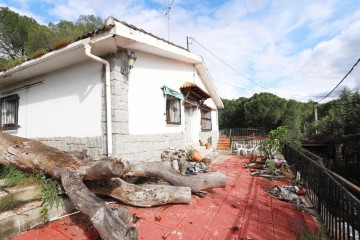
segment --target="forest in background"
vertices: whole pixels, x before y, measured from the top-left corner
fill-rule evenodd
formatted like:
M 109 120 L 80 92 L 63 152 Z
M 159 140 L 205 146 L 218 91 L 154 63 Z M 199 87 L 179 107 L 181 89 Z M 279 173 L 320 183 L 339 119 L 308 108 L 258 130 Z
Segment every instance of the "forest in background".
M 239 128 L 263 128 L 268 132 L 281 126 L 287 126 L 291 138 L 300 140 L 304 142 L 317 143 L 323 143 L 342 147 L 343 160 L 341 163 L 337 162 L 337 170 L 353 176 L 360 176 L 360 95 L 358 91 L 352 92 L 348 89 L 344 88 L 339 98 L 325 103 L 318 103 L 311 101 L 305 103 L 282 98 L 270 93 L 257 93 L 249 98 L 242 97 L 232 100 L 222 99 L 225 107 L 224 109 L 219 111 L 219 123 L 220 129 Z M 317 106 L 318 120 L 315 125 L 314 106 Z
M 9 69 L 28 60 L 36 58 L 41 56 L 52 50 L 61 48 L 73 42 L 78 38 L 86 34 L 104 26 L 104 21 L 100 18 L 93 15 L 81 15 L 75 23 L 63 20 L 57 23 L 53 23 L 51 22 L 46 26 L 40 24 L 33 19 L 26 16 L 22 16 L 6 7 L 0 7 L 0 71 L 4 71 Z

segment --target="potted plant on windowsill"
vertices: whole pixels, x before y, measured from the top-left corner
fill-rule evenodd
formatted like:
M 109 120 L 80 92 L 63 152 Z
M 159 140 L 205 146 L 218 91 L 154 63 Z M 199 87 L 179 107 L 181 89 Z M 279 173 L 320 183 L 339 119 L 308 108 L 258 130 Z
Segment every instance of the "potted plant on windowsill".
M 186 153 L 188 157 L 189 160 L 198 161 L 202 160 L 201 159 L 201 156 L 199 152 L 191 146 L 190 146 L 186 148 Z

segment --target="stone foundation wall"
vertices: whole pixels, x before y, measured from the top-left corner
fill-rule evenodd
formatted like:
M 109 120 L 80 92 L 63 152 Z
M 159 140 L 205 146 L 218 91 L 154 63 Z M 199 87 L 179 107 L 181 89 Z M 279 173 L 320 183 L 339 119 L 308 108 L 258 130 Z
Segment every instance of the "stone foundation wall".
M 219 136 L 219 131 L 217 130 L 212 130 L 214 131 L 202 132 L 200 134 L 200 139 L 202 139 L 206 142 L 208 142 L 208 139 L 211 138 L 211 143 L 214 148 L 216 148 L 218 142 Z
M 81 138 L 73 137 L 65 137 L 43 138 L 35 138 L 34 140 L 40 141 L 41 142 L 49 146 L 65 151 L 78 151 L 87 150 L 88 155 L 97 159 L 104 157 L 105 151 L 105 138 L 101 136 L 97 137 L 85 137 Z
M 170 134 L 158 134 L 136 135 L 120 135 L 116 136 L 116 155 L 121 157 L 123 160 L 128 161 L 132 164 L 142 162 L 146 162 L 161 161 L 161 155 L 162 151 L 168 148 L 172 147 L 180 149 L 185 149 L 185 138 L 183 133 L 172 133 Z

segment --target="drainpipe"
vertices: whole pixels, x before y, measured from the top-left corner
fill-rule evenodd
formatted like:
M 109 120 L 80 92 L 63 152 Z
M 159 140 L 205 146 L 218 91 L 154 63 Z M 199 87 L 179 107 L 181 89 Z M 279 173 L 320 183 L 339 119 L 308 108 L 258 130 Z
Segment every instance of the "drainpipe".
M 112 129 L 111 108 L 111 91 L 110 86 L 111 88 L 110 81 L 110 66 L 109 62 L 91 53 L 92 45 L 93 43 L 89 42 L 91 43 L 86 43 L 84 44 L 85 50 L 85 54 L 92 59 L 105 65 L 106 69 L 105 70 L 105 82 L 106 106 L 106 118 L 107 138 L 107 156 L 109 156 L 113 153 L 112 146 Z

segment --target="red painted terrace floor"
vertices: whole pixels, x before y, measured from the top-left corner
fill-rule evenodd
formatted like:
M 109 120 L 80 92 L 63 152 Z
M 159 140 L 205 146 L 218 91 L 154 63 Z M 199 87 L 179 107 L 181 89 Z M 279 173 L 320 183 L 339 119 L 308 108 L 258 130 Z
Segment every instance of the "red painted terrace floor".
M 297 210 L 294 205 L 270 197 L 265 190 L 276 185 L 290 185 L 286 182 L 277 180 L 273 181 L 263 178 L 251 176 L 249 170 L 241 167 L 249 161 L 248 157 L 231 156 L 223 162 L 212 164 L 210 170 L 218 170 L 227 174 L 227 184 L 225 189 L 211 189 L 205 198 L 193 196 L 189 205 L 172 205 L 150 208 L 138 208 L 126 206 L 132 213 L 141 218 L 134 226 L 140 231 L 138 239 L 155 240 L 167 240 L 180 239 L 187 240 L 212 239 L 216 240 L 265 239 L 300 239 L 301 234 L 318 231 L 318 225 L 312 217 L 305 212 Z M 17 240 L 44 240 L 81 239 L 101 239 L 87 217 L 79 213 L 50 223 L 45 226 L 27 232 L 12 239 Z

